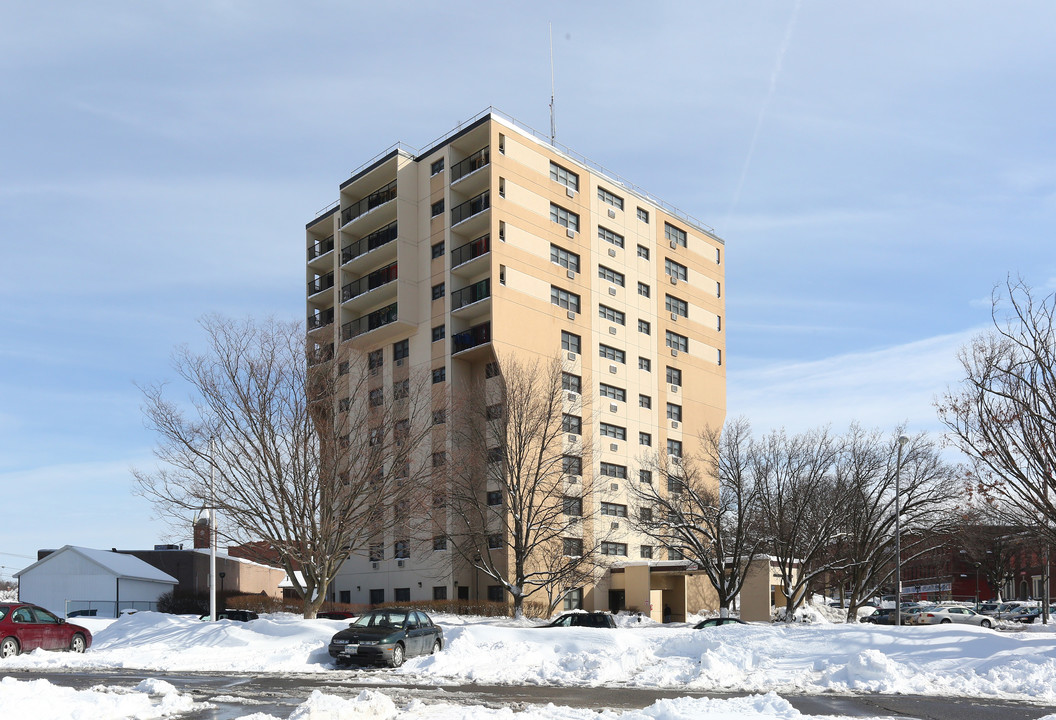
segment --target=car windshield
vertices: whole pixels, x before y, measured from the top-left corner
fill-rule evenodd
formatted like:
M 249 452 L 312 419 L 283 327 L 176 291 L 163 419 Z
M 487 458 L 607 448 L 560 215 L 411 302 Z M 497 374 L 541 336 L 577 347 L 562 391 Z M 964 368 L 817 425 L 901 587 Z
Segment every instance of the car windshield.
M 402 628 L 405 623 L 407 615 L 405 611 L 399 611 L 385 610 L 371 612 L 358 618 L 352 625 L 354 627 L 371 627 L 395 629 Z

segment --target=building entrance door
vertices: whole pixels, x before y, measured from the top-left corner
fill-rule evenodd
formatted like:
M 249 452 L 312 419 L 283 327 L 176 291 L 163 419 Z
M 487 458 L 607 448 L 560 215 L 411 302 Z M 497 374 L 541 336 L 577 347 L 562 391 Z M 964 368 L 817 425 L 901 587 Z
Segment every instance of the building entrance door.
M 609 610 L 612 614 L 616 614 L 625 608 L 625 591 L 621 589 L 622 590 L 609 590 Z

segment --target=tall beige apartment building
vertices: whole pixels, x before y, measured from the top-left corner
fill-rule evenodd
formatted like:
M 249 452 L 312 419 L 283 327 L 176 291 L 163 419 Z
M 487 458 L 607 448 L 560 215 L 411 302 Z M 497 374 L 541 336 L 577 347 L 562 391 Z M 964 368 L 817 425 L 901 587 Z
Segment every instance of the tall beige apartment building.
M 606 474 L 594 502 L 604 503 L 605 559 L 612 564 L 595 585 L 571 592 L 565 604 L 593 609 L 637 608 L 658 617 L 664 604 L 676 613 L 707 604 L 708 588 L 694 587 L 693 569 L 621 521 L 630 502 L 629 484 L 639 482 L 640 458 L 647 452 L 689 453 L 704 426 L 720 426 L 725 419 L 724 244 L 710 229 L 631 184 L 491 109 L 419 153 L 396 146 L 340 184 L 338 201 L 307 225 L 307 303 L 310 337 L 321 349 L 347 342 L 375 356 L 383 373 L 379 386 L 407 367 L 431 371 L 435 389 L 492 373 L 499 358 L 561 358 L 593 410 L 580 427 L 584 443 L 597 448 L 583 474 Z M 447 560 L 442 550 L 398 548 L 388 538 L 381 554 L 348 560 L 330 591 L 333 601 L 360 603 L 449 599 L 501 599 L 503 589 Z

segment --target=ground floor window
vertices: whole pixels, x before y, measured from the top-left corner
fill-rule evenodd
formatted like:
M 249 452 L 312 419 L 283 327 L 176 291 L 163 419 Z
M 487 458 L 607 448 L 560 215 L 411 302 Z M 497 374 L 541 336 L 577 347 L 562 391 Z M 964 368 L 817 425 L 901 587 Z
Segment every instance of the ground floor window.
M 433 586 L 433 600 L 447 600 L 447 586 Z
M 500 602 L 504 600 L 504 588 L 500 585 L 489 585 L 487 589 L 487 600 L 493 602 Z
M 410 588 L 394 588 L 394 602 L 410 602 Z
M 569 591 L 564 598 L 564 610 L 571 610 L 582 609 L 583 605 L 583 592 L 582 588 L 576 588 Z
M 370 604 L 375 605 L 381 604 L 385 602 L 385 593 L 384 589 L 370 589 Z
M 469 586 L 459 586 L 457 589 L 457 600 L 469 600 Z
M 340 593 L 340 602 L 346 604 L 351 603 L 351 592 L 348 590 L 341 590 Z

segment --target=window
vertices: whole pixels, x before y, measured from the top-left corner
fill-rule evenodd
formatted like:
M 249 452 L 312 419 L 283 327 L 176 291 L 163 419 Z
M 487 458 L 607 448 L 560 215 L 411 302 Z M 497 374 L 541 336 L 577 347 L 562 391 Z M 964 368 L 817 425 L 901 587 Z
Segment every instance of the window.
M 581 336 L 564 331 L 561 331 L 561 346 L 563 350 L 579 354 L 581 351 Z
M 551 161 L 550 166 L 550 178 L 574 191 L 578 191 L 578 175 L 570 170 Z
M 503 547 L 502 534 L 490 534 L 488 537 L 488 549 L 499 549 Z
M 407 358 L 409 354 L 409 339 L 405 339 L 393 344 L 393 360 L 395 361 Z
M 486 497 L 487 505 L 491 506 L 495 506 L 502 505 L 502 491 L 488 491 Z
M 499 179 L 499 189 L 498 187 L 500 197 L 506 197 L 505 182 L 505 178 L 501 177 Z
M 486 409 L 486 416 L 488 420 L 495 420 L 502 419 L 503 415 L 503 407 L 501 403 L 495 403 L 497 404 L 488 405 Z
M 648 223 L 649 221 L 649 211 L 646 210 L 638 206 L 637 211 L 637 216 L 639 220 Z
M 404 380 L 393 383 L 393 399 L 395 400 L 406 399 L 409 395 L 409 380 L 405 379 Z
M 432 417 L 432 421 L 433 425 L 444 424 L 446 423 L 446 410 L 443 409 L 439 410 L 433 411 Z
M 681 386 L 682 384 L 682 370 L 670 366 L 666 366 L 666 380 L 670 385 Z
M 571 516 L 582 516 L 582 498 L 574 496 L 563 496 L 563 514 Z
M 681 550 L 676 548 L 668 548 L 668 560 L 683 560 L 684 558 L 683 554 Z
M 639 407 L 646 409 L 651 409 L 651 397 L 647 395 L 641 394 L 639 396 Z
M 580 312 L 580 296 L 569 292 L 552 285 L 551 290 L 551 303 L 575 313 Z
M 638 295 L 648 298 L 650 297 L 650 288 L 648 284 L 639 281 L 637 285 Z
M 665 222 L 665 238 L 670 241 L 682 247 L 687 247 L 687 235 L 685 231 L 674 226 L 669 223 Z
M 380 388 L 369 390 L 368 399 L 368 403 L 369 407 L 378 407 L 384 404 L 384 391 Z
M 721 250 L 720 248 L 716 248 L 716 264 L 721 264 Z
M 487 600 L 490 602 L 503 602 L 505 593 L 503 586 L 499 585 L 489 585 L 487 589 Z
M 626 428 L 624 427 L 602 422 L 600 425 L 600 432 L 601 436 L 624 440 L 626 439 Z
M 505 154 L 505 150 L 506 138 L 504 134 L 500 133 L 499 136 L 498 148 L 500 154 Z
M 601 555 L 622 556 L 627 556 L 627 544 L 623 543 L 609 542 L 601 542 Z
M 551 221 L 563 226 L 574 232 L 578 232 L 579 228 L 579 215 L 555 204 L 551 203 L 551 209 L 550 211 Z
M 487 450 L 487 460 L 489 463 L 502 462 L 504 459 L 504 451 L 502 447 L 492 447 Z
M 682 406 L 677 404 L 667 403 L 666 414 L 667 418 L 674 421 L 682 421 Z
M 347 397 L 339 399 L 339 412 L 349 412 L 351 405 L 351 399 Z
M 716 318 L 717 321 L 716 330 L 721 332 L 722 328 L 722 319 L 721 315 L 717 315 Z
M 550 257 L 551 261 L 575 273 L 580 272 L 580 256 L 551 243 L 551 253 Z
M 721 298 L 722 294 L 721 293 L 721 282 L 716 281 L 716 296 L 717 298 Z
M 625 363 L 625 352 L 621 350 L 603 344 L 599 344 L 599 356 L 621 363 Z
M 604 202 L 622 210 L 624 205 L 622 198 L 599 186 L 598 189 L 598 198 Z
M 599 264 L 598 277 L 621 287 L 624 287 L 625 283 L 625 276 L 621 273 Z
M 653 514 L 652 509 L 647 507 L 639 508 L 639 519 L 644 522 L 651 522 L 653 519 Z
M 649 322 L 644 320 L 639 319 L 638 324 L 638 332 L 648 335 L 652 334 L 651 333 L 651 326 Z
M 688 271 L 686 266 L 665 258 L 665 273 L 674 278 L 685 281 L 688 277 Z
M 578 476 L 582 475 L 582 459 L 580 456 L 570 455 L 564 455 L 562 458 L 562 472 L 567 475 L 571 475 Z
M 644 259 L 649 260 L 650 258 L 650 253 L 649 248 L 643 245 L 639 244 L 637 246 L 637 256 Z
M 581 392 L 581 377 L 578 375 L 562 372 L 562 389 L 570 392 L 579 393 Z
M 445 325 L 440 325 L 432 328 L 432 342 L 436 342 L 443 339 L 446 335 Z
M 433 601 L 440 601 L 447 600 L 447 586 L 433 586 Z
M 563 538 L 563 552 L 564 556 L 579 557 L 583 556 L 583 540 L 576 538 Z
M 625 402 L 626 398 L 626 391 L 622 388 L 603 383 L 599 383 L 599 392 L 602 397 L 606 397 L 621 402 Z
M 370 545 L 368 553 L 369 560 L 373 562 L 378 562 L 384 560 L 384 552 L 383 545 L 379 543 Z
M 444 170 L 444 158 L 441 158 L 431 163 L 430 169 L 431 175 L 436 175 Z
M 682 456 L 682 441 L 674 440 L 669 439 L 667 442 L 667 450 L 669 455 L 674 457 L 681 458 Z
M 688 337 L 669 331 L 665 332 L 666 337 L 665 342 L 666 346 L 675 350 L 684 352 L 688 352 Z
M 626 479 L 627 475 L 627 470 L 626 466 L 605 462 L 600 463 L 600 473 L 602 476 L 622 479 Z
M 622 312 L 614 309 L 605 305 L 599 305 L 599 317 L 607 319 L 620 325 L 625 325 L 625 314 Z
M 445 294 L 445 283 L 440 283 L 433 286 L 432 289 L 432 300 L 437 300 L 443 298 Z
M 598 227 L 598 237 L 603 240 L 620 248 L 623 248 L 625 243 L 623 236 L 608 229 L 601 226 Z
M 652 436 L 650 433 L 640 432 L 639 435 L 639 444 L 645 446 L 652 446 Z
M 641 545 L 640 548 L 640 557 L 643 559 L 653 559 L 653 547 L 648 545 Z
M 431 217 L 435 217 L 443 214 L 445 207 L 445 203 L 443 199 L 431 204 Z
M 432 454 L 432 467 L 443 467 L 446 463 L 446 452 L 440 451 Z
M 369 370 L 375 370 L 381 368 L 383 364 L 383 349 L 379 349 L 369 353 L 368 360 Z
M 670 295 L 665 295 L 665 308 L 670 313 L 684 317 L 688 317 L 688 303 L 685 301 Z
M 338 369 L 338 375 L 345 375 L 349 374 L 350 370 L 350 364 L 348 361 L 344 361 L 339 364 Z
M 567 433 L 576 434 L 581 434 L 582 430 L 582 420 L 580 416 L 573 415 L 565 413 L 562 417 L 562 431 Z
M 499 375 L 499 366 L 497 362 L 488 362 L 485 367 L 485 377 L 490 378 L 495 377 Z
M 582 588 L 577 588 L 568 591 L 565 595 L 563 609 L 567 611 L 572 610 L 582 609 L 583 605 L 582 594 Z
M 620 504 L 606 502 L 602 502 L 600 505 L 602 515 L 617 517 L 627 517 L 627 506 Z
M 722 351 L 721 349 L 717 349 L 717 363 L 718 365 L 722 365 Z
M 433 384 L 440 383 L 446 381 L 446 367 L 443 367 L 432 370 L 432 380 Z
M 647 358 L 640 356 L 638 363 L 639 369 L 647 372 L 651 372 L 651 360 Z
M 639 470 L 639 480 L 641 483 L 650 484 L 652 483 L 652 471 L 646 470 Z
M 431 259 L 435 259 L 442 258 L 444 253 L 444 243 L 442 242 L 431 245 Z
M 667 481 L 667 487 L 668 493 L 677 495 L 681 493 L 684 487 L 683 482 L 675 476 L 668 476 Z
M 408 540 L 397 540 L 394 544 L 394 557 L 398 559 L 407 559 L 410 557 L 409 544 Z

